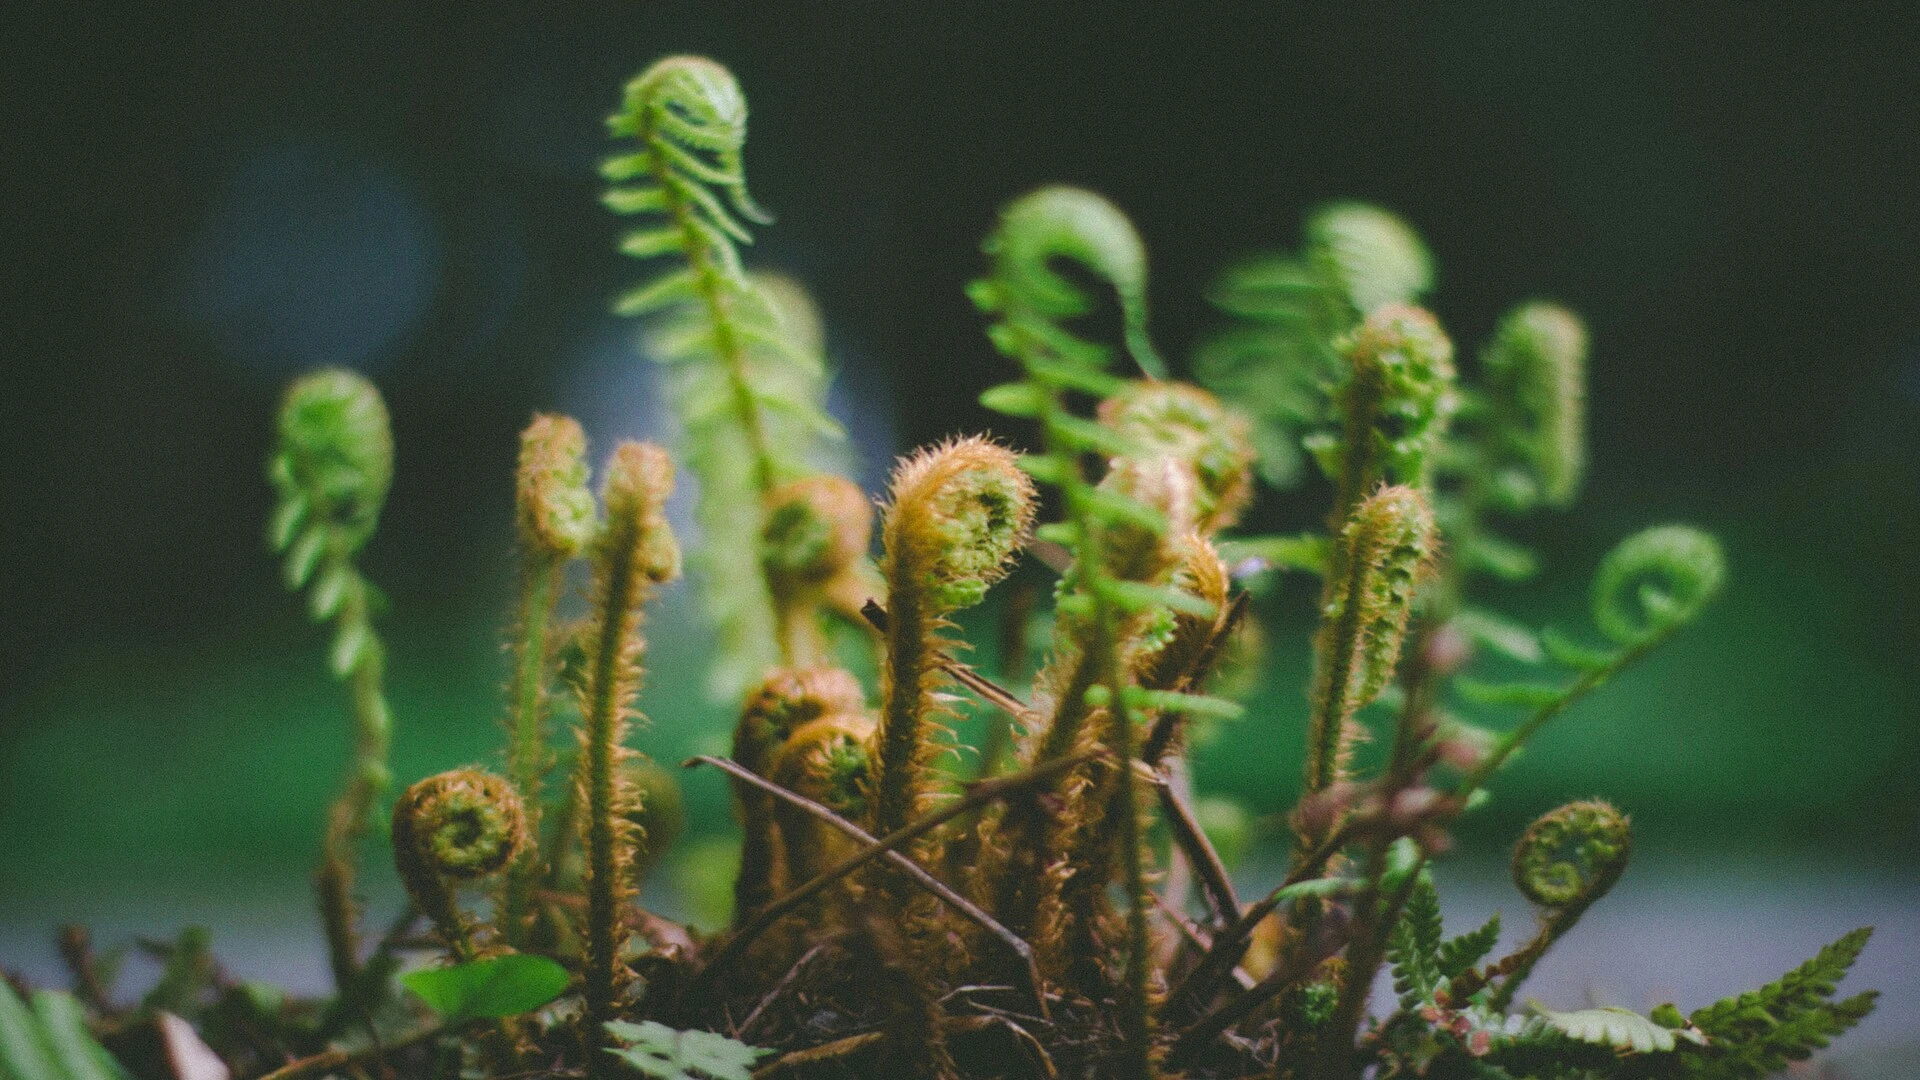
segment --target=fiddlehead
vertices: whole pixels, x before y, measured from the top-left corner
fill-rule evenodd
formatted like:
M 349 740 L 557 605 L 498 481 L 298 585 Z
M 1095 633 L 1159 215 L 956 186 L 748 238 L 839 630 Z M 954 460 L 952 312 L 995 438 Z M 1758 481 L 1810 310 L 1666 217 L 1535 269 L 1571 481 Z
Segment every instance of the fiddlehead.
M 1430 570 L 1438 543 L 1427 497 L 1413 487 L 1398 486 L 1382 488 L 1357 506 L 1339 535 L 1335 561 L 1340 573 L 1329 578 L 1316 645 L 1316 673 L 1313 688 L 1305 787 L 1308 792 L 1322 791 L 1343 777 L 1355 732 L 1353 715 L 1380 694 L 1395 672 L 1417 585 Z M 1320 838 L 1303 836 L 1303 845 L 1309 849 Z
M 329 666 L 336 677 L 349 682 L 355 729 L 353 763 L 346 784 L 330 809 L 316 883 L 336 986 L 343 994 L 354 984 L 358 966 L 355 904 L 352 898 L 355 841 L 367 831 L 374 804 L 387 787 L 391 718 L 383 688 L 384 650 L 371 622 L 380 599 L 377 589 L 360 574 L 353 558 L 373 534 L 392 478 L 393 446 L 387 410 L 377 390 L 361 376 L 341 369 L 325 369 L 300 378 L 287 390 L 278 417 L 278 443 L 267 472 L 279 498 L 269 528 L 270 545 L 285 554 L 285 579 L 289 589 L 307 588 L 311 616 L 335 623 Z
M 1362 203 L 1340 202 L 1317 208 L 1306 219 L 1304 251 L 1250 256 L 1228 267 L 1210 293 L 1212 303 L 1235 321 L 1228 329 L 1206 340 L 1193 356 L 1197 379 L 1251 416 L 1261 476 L 1275 487 L 1290 488 L 1302 480 L 1301 439 L 1338 423 L 1333 394 L 1347 376 L 1339 344 L 1365 314 L 1386 303 L 1416 303 L 1432 286 L 1432 261 L 1421 239 L 1403 220 L 1385 210 Z
M 602 495 L 606 521 L 594 544 L 593 620 L 586 633 L 592 647 L 580 703 L 581 731 L 576 800 L 586 810 L 582 825 L 588 903 L 586 1001 L 592 1032 L 611 1019 L 621 980 L 616 970 L 621 905 L 633 888 L 634 831 L 630 816 L 634 809 L 631 789 L 621 763 L 630 753 L 623 744 L 639 685 L 643 644 L 639 630 L 642 605 L 654 586 L 678 576 L 680 560 L 677 544 L 664 516 L 664 504 L 673 487 L 673 469 L 664 451 L 653 445 L 629 442 L 618 445 L 608 467 Z
M 1692 620 L 1718 592 L 1724 579 L 1724 557 L 1716 538 L 1688 526 L 1670 525 L 1647 529 L 1620 543 L 1604 558 L 1593 580 L 1592 598 L 1594 622 L 1607 637 L 1624 646 L 1636 646 L 1658 639 Z
M 504 778 L 476 769 L 459 769 L 428 777 L 410 786 L 395 804 L 391 828 L 395 865 L 412 901 L 430 918 L 456 960 L 472 959 L 476 949 L 471 923 L 458 908 L 454 891 L 458 885 L 495 873 L 510 864 L 528 843 L 528 825 L 521 797 Z
M 586 548 L 598 527 L 598 510 L 588 482 L 585 435 L 577 422 L 565 416 L 537 414 L 521 436 L 515 503 L 522 578 L 518 620 L 512 643 L 514 663 L 509 722 L 508 772 L 525 802 L 529 838 L 538 836 L 542 788 L 551 763 L 545 727 L 553 656 L 552 623 L 564 566 Z M 509 942 L 519 943 L 526 929 L 531 893 L 542 870 L 531 838 L 510 873 L 500 900 L 498 921 Z
M 1458 407 L 1452 344 L 1430 312 L 1394 303 L 1373 310 L 1348 340 L 1345 351 L 1351 371 L 1338 396 L 1343 419 L 1339 441 L 1321 440 L 1312 444 L 1338 485 L 1331 521 L 1337 532 L 1354 506 L 1383 482 L 1428 488 L 1435 456 L 1452 414 Z
M 794 729 L 776 753 L 769 772 L 769 779 L 854 821 L 866 816 L 870 765 L 869 749 L 876 733 L 873 720 L 858 712 L 836 712 L 810 720 Z M 791 884 L 803 883 L 854 849 L 850 839 L 784 801 L 774 807 Z
M 1480 356 L 1497 455 L 1491 489 L 1508 508 L 1525 509 L 1538 502 L 1557 508 L 1568 506 L 1577 494 L 1585 468 L 1585 407 L 1588 340 L 1586 328 L 1577 315 L 1555 303 L 1533 302 L 1516 308 L 1502 319 L 1494 338 Z
M 1122 993 L 1123 1076 L 1148 1075 L 1147 967 L 1149 955 L 1140 833 L 1133 773 L 1134 735 L 1128 694 L 1130 673 L 1121 656 L 1120 621 L 1160 606 L 1191 606 L 1166 587 L 1122 579 L 1109 570 L 1107 537 L 1110 530 L 1166 530 L 1165 517 L 1117 490 L 1100 491 L 1085 477 L 1080 458 L 1092 452 L 1108 458 L 1128 455 L 1132 440 L 1071 413 L 1065 399 L 1069 390 L 1106 396 L 1125 385 L 1107 370 L 1111 351 L 1065 330 L 1057 321 L 1083 313 L 1090 306 L 1087 295 L 1048 267 L 1052 257 L 1072 259 L 1112 285 L 1120 299 L 1128 349 L 1147 374 L 1158 376 L 1158 361 L 1145 337 L 1145 251 L 1122 213 L 1101 197 L 1075 188 L 1043 188 L 1009 204 L 984 248 L 992 263 L 989 277 L 969 287 L 974 303 L 997 319 L 988 333 L 996 348 L 1022 365 L 1024 380 L 988 390 L 982 401 L 998 411 L 1039 421 L 1044 453 L 1026 463 L 1029 472 L 1060 489 L 1066 519 L 1047 533 L 1076 553 L 1071 592 L 1061 603 L 1062 614 L 1080 626 L 1078 675 L 1066 680 L 1059 708 L 1081 711 L 1095 686 L 1105 689 L 1107 720 L 1103 738 L 1116 759 L 1111 805 L 1128 908 L 1125 986 Z M 1041 742 L 1042 747 L 1073 741 L 1057 715 Z M 1055 882 L 1049 865 L 1042 865 L 1041 881 Z
M 952 644 L 942 632 L 951 613 L 979 602 L 1025 543 L 1036 505 L 1035 490 L 1012 452 L 979 438 L 967 438 L 917 453 L 895 470 L 883 523 L 884 571 L 889 593 L 888 653 L 883 675 L 881 720 L 877 731 L 871 809 L 875 831 L 885 834 L 902 827 L 918 813 L 930 787 L 928 766 L 937 749 L 938 718 L 947 711 L 937 698 L 944 662 L 951 660 Z
M 786 483 L 766 495 L 761 551 L 762 567 L 773 598 L 782 640 L 789 642 L 789 654 L 818 661 L 830 652 L 818 619 L 823 608 L 852 617 L 870 594 L 872 569 L 867 559 L 874 510 L 864 491 L 847 479 L 822 473 Z
M 1540 929 L 1531 941 L 1496 966 L 1505 977 L 1489 1002 L 1495 1010 L 1504 1010 L 1542 955 L 1575 924 L 1584 912 L 1607 893 L 1625 872 L 1631 851 L 1631 831 L 1628 816 L 1602 800 L 1568 803 L 1540 817 L 1525 831 L 1515 847 L 1511 870 L 1516 887 L 1542 909 Z
M 772 670 L 747 700 L 734 733 L 731 754 L 734 761 L 764 777 L 772 778 L 773 762 L 790 735 L 799 727 L 825 716 L 859 715 L 865 705 L 861 687 L 851 674 L 839 668 L 783 669 Z M 743 921 L 795 881 L 786 866 L 777 831 L 774 798 L 758 788 L 736 780 L 734 788 L 744 832 L 740 869 L 735 880 L 735 921 Z
M 1134 444 L 1142 455 L 1171 457 L 1191 470 L 1196 483 L 1193 527 L 1206 537 L 1234 524 L 1251 500 L 1254 450 L 1245 418 L 1225 408 L 1212 394 L 1184 383 L 1157 381 L 1132 382 L 1102 402 L 1097 413 L 1100 422 Z
M 670 389 L 683 425 L 687 463 L 701 481 L 700 507 L 702 591 L 721 636 L 721 653 L 712 674 L 715 694 L 731 698 L 779 656 L 794 663 L 792 644 L 779 639 L 767 583 L 739 568 L 760 566 L 763 501 L 779 484 L 808 474 L 810 449 L 819 438 L 839 438 L 838 426 L 824 413 L 824 366 L 819 353 L 817 326 L 809 327 L 785 289 L 750 278 L 741 265 L 737 245 L 750 242 L 749 224 L 768 220 L 747 195 L 742 159 L 747 115 L 745 100 L 730 72 L 704 57 L 678 56 L 661 60 L 628 85 L 622 110 L 608 121 L 614 135 L 635 138 L 639 151 L 608 159 L 602 173 L 615 184 L 604 200 L 617 213 L 647 215 L 650 223 L 623 239 L 622 250 L 636 257 L 673 256 L 677 266 L 618 300 L 615 310 L 628 315 L 657 315 L 649 338 L 653 354 L 670 365 Z

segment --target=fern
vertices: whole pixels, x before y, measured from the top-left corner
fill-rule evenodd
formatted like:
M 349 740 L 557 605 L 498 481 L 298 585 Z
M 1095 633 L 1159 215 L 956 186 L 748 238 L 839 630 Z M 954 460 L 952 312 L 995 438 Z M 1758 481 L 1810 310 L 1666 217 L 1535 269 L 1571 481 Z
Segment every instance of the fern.
M 1874 1009 L 1877 993 L 1871 990 L 1837 1002 L 1831 998 L 1872 934 L 1872 928 L 1861 928 L 1846 934 L 1782 978 L 1758 989 L 1719 1001 L 1694 1012 L 1689 1019 L 1709 1040 L 1709 1049 L 1688 1063 L 1683 1075 L 1699 1080 L 1747 1080 L 1766 1076 L 1828 1044 L 1829 1040 L 1854 1026 Z
M 1490 954 L 1498 940 L 1501 927 L 1500 915 L 1496 912 L 1485 924 L 1475 930 L 1449 939 L 1441 944 L 1438 957 L 1439 974 L 1448 979 L 1457 978 Z
M 1389 935 L 1386 954 L 1391 967 L 1394 988 L 1404 1008 L 1412 1009 L 1432 997 L 1446 973 L 1442 957 L 1442 930 L 1439 900 L 1430 876 L 1423 870 L 1417 877 L 1399 920 Z
M 716 696 L 733 699 L 771 664 L 796 660 L 776 629 L 773 599 L 764 577 L 741 569 L 759 566 L 765 498 L 781 484 L 808 474 L 816 443 L 841 438 L 840 428 L 824 411 L 825 372 L 816 318 L 790 283 L 753 277 L 743 269 L 738 246 L 752 242 L 748 226 L 771 220 L 748 196 L 742 159 L 747 115 L 745 99 L 729 71 L 704 57 L 678 56 L 660 61 L 628 85 L 624 107 L 608 121 L 614 135 L 636 139 L 640 150 L 608 159 L 601 171 L 613 183 L 603 200 L 616 213 L 644 216 L 648 222 L 622 239 L 621 251 L 639 258 L 673 257 L 674 267 L 624 295 L 614 306 L 620 314 L 653 316 L 647 337 L 650 354 L 669 365 L 669 389 L 681 424 L 685 461 L 700 483 L 698 565 L 705 602 L 721 637 L 710 685 Z

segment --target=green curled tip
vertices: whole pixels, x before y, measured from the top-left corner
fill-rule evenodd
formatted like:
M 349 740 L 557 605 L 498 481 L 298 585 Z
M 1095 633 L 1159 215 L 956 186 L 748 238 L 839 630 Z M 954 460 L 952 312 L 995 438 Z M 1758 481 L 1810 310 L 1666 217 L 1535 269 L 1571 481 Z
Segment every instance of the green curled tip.
M 1622 644 L 1638 644 L 1693 620 L 1723 586 L 1726 561 L 1719 541 L 1710 534 L 1686 525 L 1664 525 L 1647 529 L 1620 542 L 1605 556 L 1593 580 L 1592 601 L 1594 622 L 1606 636 Z

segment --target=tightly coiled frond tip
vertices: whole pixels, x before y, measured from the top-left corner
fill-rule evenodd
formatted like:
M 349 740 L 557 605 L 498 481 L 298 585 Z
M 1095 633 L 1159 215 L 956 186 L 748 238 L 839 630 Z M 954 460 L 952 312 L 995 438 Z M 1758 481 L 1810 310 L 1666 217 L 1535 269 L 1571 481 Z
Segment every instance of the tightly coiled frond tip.
M 1631 851 L 1630 818 L 1610 804 L 1599 799 L 1569 803 L 1543 815 L 1530 825 L 1516 845 L 1511 869 L 1516 887 L 1534 903 L 1553 909 L 1589 906 L 1606 894 L 1624 873 Z
M 1015 453 L 982 437 L 966 437 L 918 452 L 899 465 L 892 479 L 884 529 L 889 582 L 896 591 L 905 583 L 920 589 L 930 610 L 946 612 L 976 604 L 1006 571 L 1030 533 L 1038 499 L 1033 482 L 1020 468 Z M 895 577 L 910 566 L 920 579 L 909 583 Z
M 596 504 L 589 484 L 585 435 L 578 422 L 567 416 L 537 413 L 522 435 L 516 483 L 516 519 L 523 545 L 550 558 L 565 559 L 579 554 L 591 540 L 598 524 Z
M 1642 642 L 1691 621 L 1720 590 L 1725 578 L 1725 557 L 1717 538 L 1698 529 L 1678 524 L 1652 527 L 1623 540 L 1605 556 L 1592 581 L 1593 618 L 1602 632 L 1617 642 L 1628 645 Z

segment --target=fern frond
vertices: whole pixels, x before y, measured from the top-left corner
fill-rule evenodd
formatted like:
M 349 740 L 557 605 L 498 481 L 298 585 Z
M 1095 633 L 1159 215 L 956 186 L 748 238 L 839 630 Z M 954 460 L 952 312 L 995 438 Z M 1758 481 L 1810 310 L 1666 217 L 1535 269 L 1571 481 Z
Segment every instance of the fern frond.
M 1441 955 L 1442 930 L 1439 900 L 1430 876 L 1423 870 L 1418 875 L 1400 916 L 1388 937 L 1386 956 L 1391 966 L 1394 990 L 1399 996 L 1403 1008 L 1413 1009 L 1432 997 L 1444 972 Z
M 1861 1021 L 1874 1007 L 1877 993 L 1869 991 L 1835 1003 L 1830 999 L 1872 934 L 1871 927 L 1854 930 L 1820 950 L 1817 955 L 1767 986 L 1713 1003 L 1694 1012 L 1689 1019 L 1710 1041 L 1710 1049 L 1692 1062 L 1684 1075 L 1697 1080 L 1748 1080 L 1768 1075 L 1805 1056 Z
M 1438 956 L 1439 974 L 1449 979 L 1457 978 L 1489 955 L 1497 942 L 1501 927 L 1500 915 L 1496 912 L 1488 921 L 1476 930 L 1448 939 L 1441 944 Z
M 616 184 L 603 199 L 610 210 L 649 219 L 620 243 L 635 258 L 673 257 L 674 265 L 615 303 L 621 314 L 653 316 L 646 336 L 650 354 L 669 365 L 669 392 L 682 424 L 683 455 L 700 486 L 698 568 L 706 606 L 721 639 L 709 686 L 716 696 L 734 697 L 776 661 L 796 661 L 777 632 L 772 597 L 764 578 L 740 569 L 758 566 L 764 498 L 779 485 L 809 473 L 820 442 L 840 438 L 839 428 L 824 412 L 825 379 L 817 320 L 793 285 L 745 273 L 738 248 L 752 239 L 747 225 L 769 221 L 748 195 L 742 160 L 747 114 L 744 96 L 726 68 L 702 57 L 678 56 L 661 60 L 628 85 L 623 109 L 608 121 L 613 135 L 634 138 L 640 149 L 608 160 L 601 172 Z

